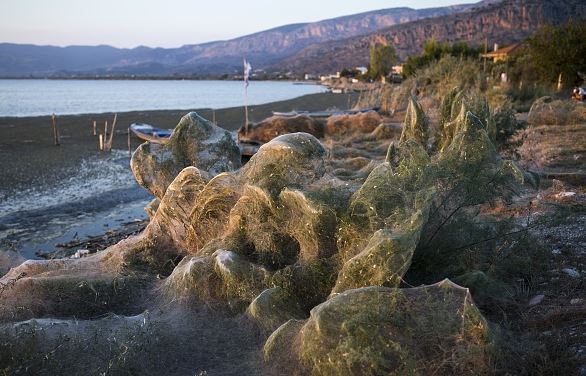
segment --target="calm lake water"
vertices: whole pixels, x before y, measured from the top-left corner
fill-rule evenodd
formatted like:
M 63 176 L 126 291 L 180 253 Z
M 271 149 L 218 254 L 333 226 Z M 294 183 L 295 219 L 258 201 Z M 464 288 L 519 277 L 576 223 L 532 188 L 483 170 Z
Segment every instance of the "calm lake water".
M 14 116 L 19 117 L 48 115 L 54 113 L 58 115 L 149 110 L 214 108 L 214 109 L 238 106 L 242 106 L 244 102 L 244 82 L 231 81 L 147 80 L 55 80 L 33 79 L 28 80 L 6 79 L 0 81 L 0 116 Z M 290 82 L 253 81 L 248 88 L 248 104 L 252 105 L 290 99 L 301 96 L 325 91 L 325 87 L 317 85 L 296 85 Z

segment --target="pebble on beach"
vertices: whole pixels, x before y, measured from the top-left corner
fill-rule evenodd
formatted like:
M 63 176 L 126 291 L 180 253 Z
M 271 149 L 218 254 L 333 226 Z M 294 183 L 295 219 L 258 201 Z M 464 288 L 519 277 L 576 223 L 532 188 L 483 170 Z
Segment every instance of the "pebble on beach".
M 565 268 L 561 270 L 563 272 L 569 276 L 573 278 L 579 278 L 580 276 L 580 272 L 579 272 L 574 268 Z
M 85 257 L 89 255 L 90 253 L 90 251 L 86 249 L 79 249 L 81 250 L 77 250 L 75 254 L 70 257 L 72 259 L 77 259 Z
M 544 300 L 545 296 L 542 294 L 538 295 L 537 295 L 532 298 L 531 299 L 528 304 L 530 306 L 538 305 L 539 304 Z

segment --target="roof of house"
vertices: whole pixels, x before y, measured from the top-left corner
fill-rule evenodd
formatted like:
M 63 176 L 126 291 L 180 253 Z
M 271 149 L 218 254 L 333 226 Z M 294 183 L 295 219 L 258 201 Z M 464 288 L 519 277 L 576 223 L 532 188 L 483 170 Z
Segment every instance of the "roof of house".
M 497 49 L 497 50 L 484 54 L 482 54 L 482 57 L 492 57 L 502 55 L 508 55 L 522 45 L 519 43 L 515 43 L 517 44 L 512 44 L 506 47 Z

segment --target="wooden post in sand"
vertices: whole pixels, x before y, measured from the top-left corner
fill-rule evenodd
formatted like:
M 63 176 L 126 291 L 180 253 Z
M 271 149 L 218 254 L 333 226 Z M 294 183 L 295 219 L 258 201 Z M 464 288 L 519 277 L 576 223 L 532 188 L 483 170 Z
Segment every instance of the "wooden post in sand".
M 104 129 L 103 140 L 103 147 L 105 148 L 101 149 L 105 151 L 107 146 L 106 143 L 107 143 L 108 127 L 108 121 L 105 121 Z
M 245 86 L 245 101 L 244 105 L 245 111 L 245 128 L 244 126 L 245 131 L 245 135 L 249 134 L 248 133 L 249 124 L 248 111 L 248 107 L 247 90 L 247 86 Z
M 93 124 L 93 135 L 96 136 L 97 134 L 96 126 L 96 122 L 94 119 Z
M 131 131 L 129 126 L 128 128 L 128 133 L 127 142 L 128 146 L 129 158 L 133 157 L 132 156 L 131 141 Z
M 108 143 L 108 151 L 111 151 L 112 147 L 114 132 L 116 124 L 117 118 L 117 112 L 114 117 L 114 118 L 111 130 L 110 137 Z
M 57 126 L 56 120 L 56 116 L 53 112 L 52 117 L 52 122 L 54 138 L 54 142 L 55 146 L 60 146 L 59 133 Z
M 104 138 L 102 134 L 99 134 L 99 147 L 100 151 L 103 151 L 104 149 Z

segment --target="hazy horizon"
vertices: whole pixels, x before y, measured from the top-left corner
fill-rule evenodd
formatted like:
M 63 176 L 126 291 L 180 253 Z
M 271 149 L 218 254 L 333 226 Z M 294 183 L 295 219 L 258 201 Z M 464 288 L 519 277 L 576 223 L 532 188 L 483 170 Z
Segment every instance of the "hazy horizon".
M 473 1 L 441 0 L 404 0 L 393 2 L 382 0 L 364 0 L 359 3 L 348 0 L 327 0 L 317 3 L 306 0 L 276 6 L 268 0 L 254 0 L 247 2 L 238 2 L 223 0 L 201 4 L 183 0 L 171 0 L 164 2 L 153 0 L 128 0 L 120 3 L 112 0 L 90 3 L 68 0 L 56 0 L 49 3 L 39 0 L 20 0 L 22 1 L 0 4 L 0 43 L 9 43 L 60 46 L 88 46 L 105 45 L 121 48 L 150 47 L 173 48 L 185 45 L 232 39 L 285 25 L 312 22 L 381 9 L 403 7 L 418 9 L 477 2 Z

